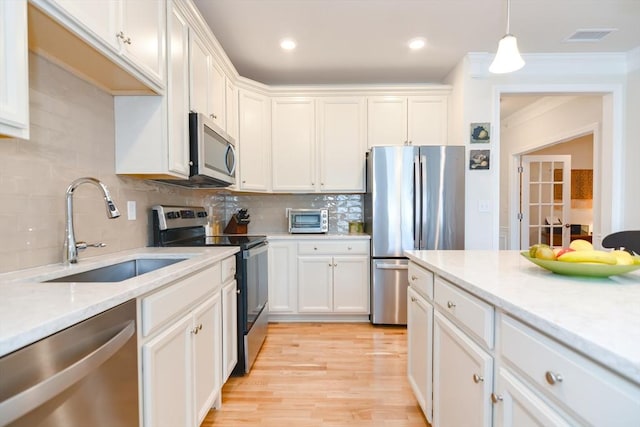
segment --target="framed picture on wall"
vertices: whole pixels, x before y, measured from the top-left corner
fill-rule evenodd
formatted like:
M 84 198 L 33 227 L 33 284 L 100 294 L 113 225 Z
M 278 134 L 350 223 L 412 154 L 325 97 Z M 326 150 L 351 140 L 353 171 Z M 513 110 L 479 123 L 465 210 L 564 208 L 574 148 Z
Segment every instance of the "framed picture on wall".
M 490 123 L 471 123 L 470 128 L 470 143 L 490 143 Z
M 486 170 L 490 169 L 490 150 L 470 150 L 469 163 L 469 168 L 472 170 Z

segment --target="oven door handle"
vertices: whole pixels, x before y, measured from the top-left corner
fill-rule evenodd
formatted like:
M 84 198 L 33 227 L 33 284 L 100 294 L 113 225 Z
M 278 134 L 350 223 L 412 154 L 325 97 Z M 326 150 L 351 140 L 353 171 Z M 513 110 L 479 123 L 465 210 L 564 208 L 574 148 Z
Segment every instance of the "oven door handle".
M 268 250 L 267 242 L 265 242 L 265 244 L 248 250 L 244 250 L 242 255 L 245 260 L 258 255 Z

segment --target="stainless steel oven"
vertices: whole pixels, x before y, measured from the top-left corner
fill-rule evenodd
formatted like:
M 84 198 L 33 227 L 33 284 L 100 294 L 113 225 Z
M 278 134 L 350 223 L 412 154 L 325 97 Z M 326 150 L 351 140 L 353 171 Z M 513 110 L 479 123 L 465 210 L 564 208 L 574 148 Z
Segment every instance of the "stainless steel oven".
M 242 375 L 249 372 L 267 335 L 268 313 L 268 256 L 266 236 L 248 235 L 228 235 L 206 236 L 204 225 L 208 222 L 208 215 L 205 209 L 201 207 L 154 206 L 152 212 L 153 246 L 237 246 L 241 249 L 236 256 L 236 278 L 238 285 L 238 362 L 233 372 L 234 375 Z

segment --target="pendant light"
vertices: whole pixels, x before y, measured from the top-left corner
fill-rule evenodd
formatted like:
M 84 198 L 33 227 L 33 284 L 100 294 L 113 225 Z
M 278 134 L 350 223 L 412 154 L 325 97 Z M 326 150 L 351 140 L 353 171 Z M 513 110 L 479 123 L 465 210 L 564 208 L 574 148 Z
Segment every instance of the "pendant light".
M 489 68 L 489 72 L 499 74 L 513 72 L 523 67 L 525 63 L 520 54 L 517 45 L 517 38 L 510 33 L 510 0 L 507 0 L 507 19 L 506 34 L 499 42 L 498 49 L 495 57 Z

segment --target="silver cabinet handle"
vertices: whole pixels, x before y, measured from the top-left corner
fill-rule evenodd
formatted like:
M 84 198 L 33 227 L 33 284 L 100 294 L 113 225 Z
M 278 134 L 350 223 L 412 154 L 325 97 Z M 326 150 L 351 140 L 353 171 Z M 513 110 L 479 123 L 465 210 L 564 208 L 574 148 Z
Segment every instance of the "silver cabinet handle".
M 503 401 L 503 396 L 495 393 L 491 393 L 491 399 L 492 403 L 496 404 L 502 401 Z
M 337 267 L 337 263 L 335 263 L 334 262 L 333 267 Z
M 477 374 L 473 374 L 473 380 L 476 384 L 484 381 L 484 378 L 481 376 Z
M 454 302 L 450 301 L 447 302 L 447 307 L 451 309 L 451 308 L 455 308 L 456 306 L 456 304 Z
M 547 371 L 545 374 L 545 378 L 548 384 L 552 385 L 556 385 L 555 384 L 563 381 L 563 378 L 561 374 L 555 373 L 551 371 Z
M 135 332 L 135 323 L 131 321 L 112 338 L 96 350 L 59 372 L 36 385 L 3 401 L 0 405 L 0 418 L 3 423 L 9 424 L 46 402 L 51 400 L 88 375 L 95 369 L 110 358 L 125 345 Z

